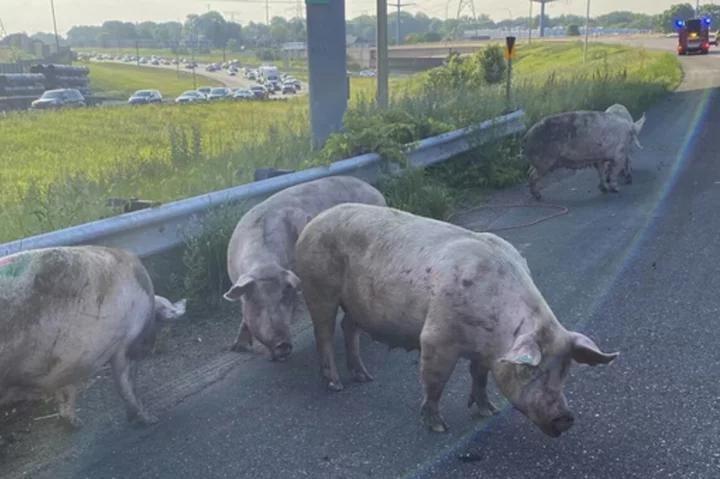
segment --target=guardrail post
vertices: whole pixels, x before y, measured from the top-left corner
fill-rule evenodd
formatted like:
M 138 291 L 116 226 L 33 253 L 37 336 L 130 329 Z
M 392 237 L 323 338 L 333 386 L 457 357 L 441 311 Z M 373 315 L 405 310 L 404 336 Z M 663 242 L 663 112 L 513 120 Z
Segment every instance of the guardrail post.
M 507 73 L 506 96 L 506 104 L 507 112 L 511 112 L 511 90 L 512 68 L 512 62 L 515 58 L 515 43 L 516 37 L 512 36 L 507 36 L 506 39 L 505 58 L 507 61 Z

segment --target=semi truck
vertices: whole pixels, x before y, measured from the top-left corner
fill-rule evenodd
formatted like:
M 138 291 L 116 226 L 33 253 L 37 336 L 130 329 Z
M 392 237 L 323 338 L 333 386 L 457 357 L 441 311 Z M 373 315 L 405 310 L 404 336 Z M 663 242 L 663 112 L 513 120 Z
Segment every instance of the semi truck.
M 686 55 L 693 53 L 708 54 L 710 47 L 710 37 L 709 32 L 711 20 L 707 17 L 703 18 L 696 18 L 685 20 L 677 20 L 676 25 L 678 32 L 678 44 L 677 49 L 678 55 Z

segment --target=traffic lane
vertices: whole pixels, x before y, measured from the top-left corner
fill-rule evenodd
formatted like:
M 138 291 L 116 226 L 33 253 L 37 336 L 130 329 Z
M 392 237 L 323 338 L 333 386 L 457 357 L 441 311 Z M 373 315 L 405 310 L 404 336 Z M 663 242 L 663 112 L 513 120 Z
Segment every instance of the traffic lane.
M 674 184 L 655 212 L 655 220 L 639 235 L 637 249 L 629 251 L 622 271 L 583 332 L 621 351 L 621 357 L 610 367 L 586 368 L 568 383 L 568 401 L 576 409 L 583 433 L 537 444 L 525 423 L 517 415 L 500 418 L 492 429 L 481 435 L 466 452 L 474 463 L 453 462 L 432 472 L 439 477 L 535 478 L 544 475 L 561 478 L 668 477 L 716 478 L 720 466 L 720 384 L 717 380 L 717 365 L 720 361 L 720 324 L 717 319 L 720 308 L 720 284 L 716 256 L 720 248 L 720 166 L 717 161 L 720 139 L 713 130 L 720 120 L 719 93 L 713 90 L 707 112 L 698 129 L 696 142 L 683 159 Z
M 193 477 L 211 472 L 213 477 L 227 477 L 242 472 L 257 478 L 307 474 L 322 477 L 394 477 L 426 471 L 428 467 L 453 461 L 454 452 L 462 449 L 482 423 L 465 405 L 470 386 L 466 363 L 459 364 L 440 405 L 451 428 L 449 435 L 427 433 L 418 420 L 421 394 L 416 353 L 387 352 L 385 346 L 362 339 L 363 356 L 376 381 L 368 384 L 346 383 L 347 389 L 339 394 L 326 393 L 321 386 L 311 328 L 307 328 L 295 339 L 295 351 L 287 364 L 274 364 L 261 357 L 163 415 L 158 426 L 139 432 L 128 430 L 98 438 L 93 447 L 59 471 L 78 477 Z M 653 210 L 672 175 L 672 166 L 683 146 L 685 133 L 697 107 L 703 100 L 703 91 L 680 92 L 650 110 L 640 140 L 646 147 L 634 156 L 635 184 L 623 187 L 618 195 L 598 193 L 596 173 L 588 170 L 543 189 L 547 202 L 569 205 L 570 214 L 534 226 L 500 233 L 525 253 L 537 284 L 560 320 L 569 328 L 587 318 L 622 267 L 636 239 Z M 547 448 L 581 442 L 601 426 L 605 438 L 624 421 L 596 424 L 592 419 L 592 403 L 587 409 L 577 388 L 592 381 L 590 374 L 612 374 L 615 365 L 591 370 L 576 367 L 567 392 L 579 420 L 566 438 L 551 440 L 514 410 L 508 413 L 527 440 L 521 445 L 542 461 Z M 536 210 L 509 209 L 493 226 L 518 225 L 539 214 Z M 592 334 L 592 338 L 607 352 L 622 347 L 612 337 Z M 336 346 L 338 366 L 343 370 L 343 349 L 338 335 Z M 504 442 L 499 447 L 510 452 L 520 445 Z M 526 186 L 516 188 L 522 199 L 529 198 Z M 498 454 L 493 460 L 501 464 L 507 456 Z M 466 218 L 465 224 L 472 226 L 472 218 Z M 651 146 L 663 143 L 655 152 Z

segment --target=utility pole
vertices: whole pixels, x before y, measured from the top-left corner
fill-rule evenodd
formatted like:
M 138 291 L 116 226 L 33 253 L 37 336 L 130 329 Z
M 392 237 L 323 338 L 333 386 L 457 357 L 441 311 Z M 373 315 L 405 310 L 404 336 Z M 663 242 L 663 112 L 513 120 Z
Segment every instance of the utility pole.
M 377 23 L 376 54 L 377 81 L 376 100 L 378 106 L 385 108 L 389 105 L 388 58 L 388 40 L 387 17 L 387 0 L 377 0 Z
M 269 0 L 265 0 L 266 18 L 266 23 L 269 27 L 270 25 L 270 5 Z
M 139 68 L 140 64 L 139 45 L 139 41 L 136 40 L 136 57 L 137 65 Z
M 50 0 L 52 14 L 53 20 L 54 32 L 57 50 L 58 50 L 58 55 L 60 52 L 60 45 L 59 38 L 57 30 L 56 17 L 54 4 L 54 0 Z
M 696 13 L 696 17 L 699 17 L 700 15 L 699 8 L 700 4 L 700 0 L 696 0 L 696 7 L 695 11 Z
M 534 1 L 530 0 L 529 5 L 530 3 L 529 12 L 529 22 L 528 29 L 529 27 L 528 36 L 528 43 L 531 44 L 532 39 L 533 19 L 533 14 L 532 16 L 533 8 L 533 2 Z
M 400 45 L 401 43 L 400 23 L 401 19 L 401 8 L 403 7 L 416 5 L 413 3 L 401 3 L 401 1 L 397 0 L 397 3 L 393 5 L 396 7 L 396 45 Z
M 586 8 L 585 31 L 584 49 L 583 60 L 585 64 L 587 62 L 588 42 L 589 30 L 590 8 L 590 0 L 586 0 L 586 4 L 587 4 Z

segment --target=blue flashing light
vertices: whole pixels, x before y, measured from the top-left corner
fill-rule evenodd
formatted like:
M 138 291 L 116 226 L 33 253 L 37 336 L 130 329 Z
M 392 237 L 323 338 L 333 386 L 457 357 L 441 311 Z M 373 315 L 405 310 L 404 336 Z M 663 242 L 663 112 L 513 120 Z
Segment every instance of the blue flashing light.
M 677 20 L 676 19 L 675 24 L 677 28 L 682 28 L 684 25 L 684 21 L 682 20 Z
M 711 18 L 709 17 L 705 17 L 704 20 L 705 24 L 710 25 L 711 23 Z

